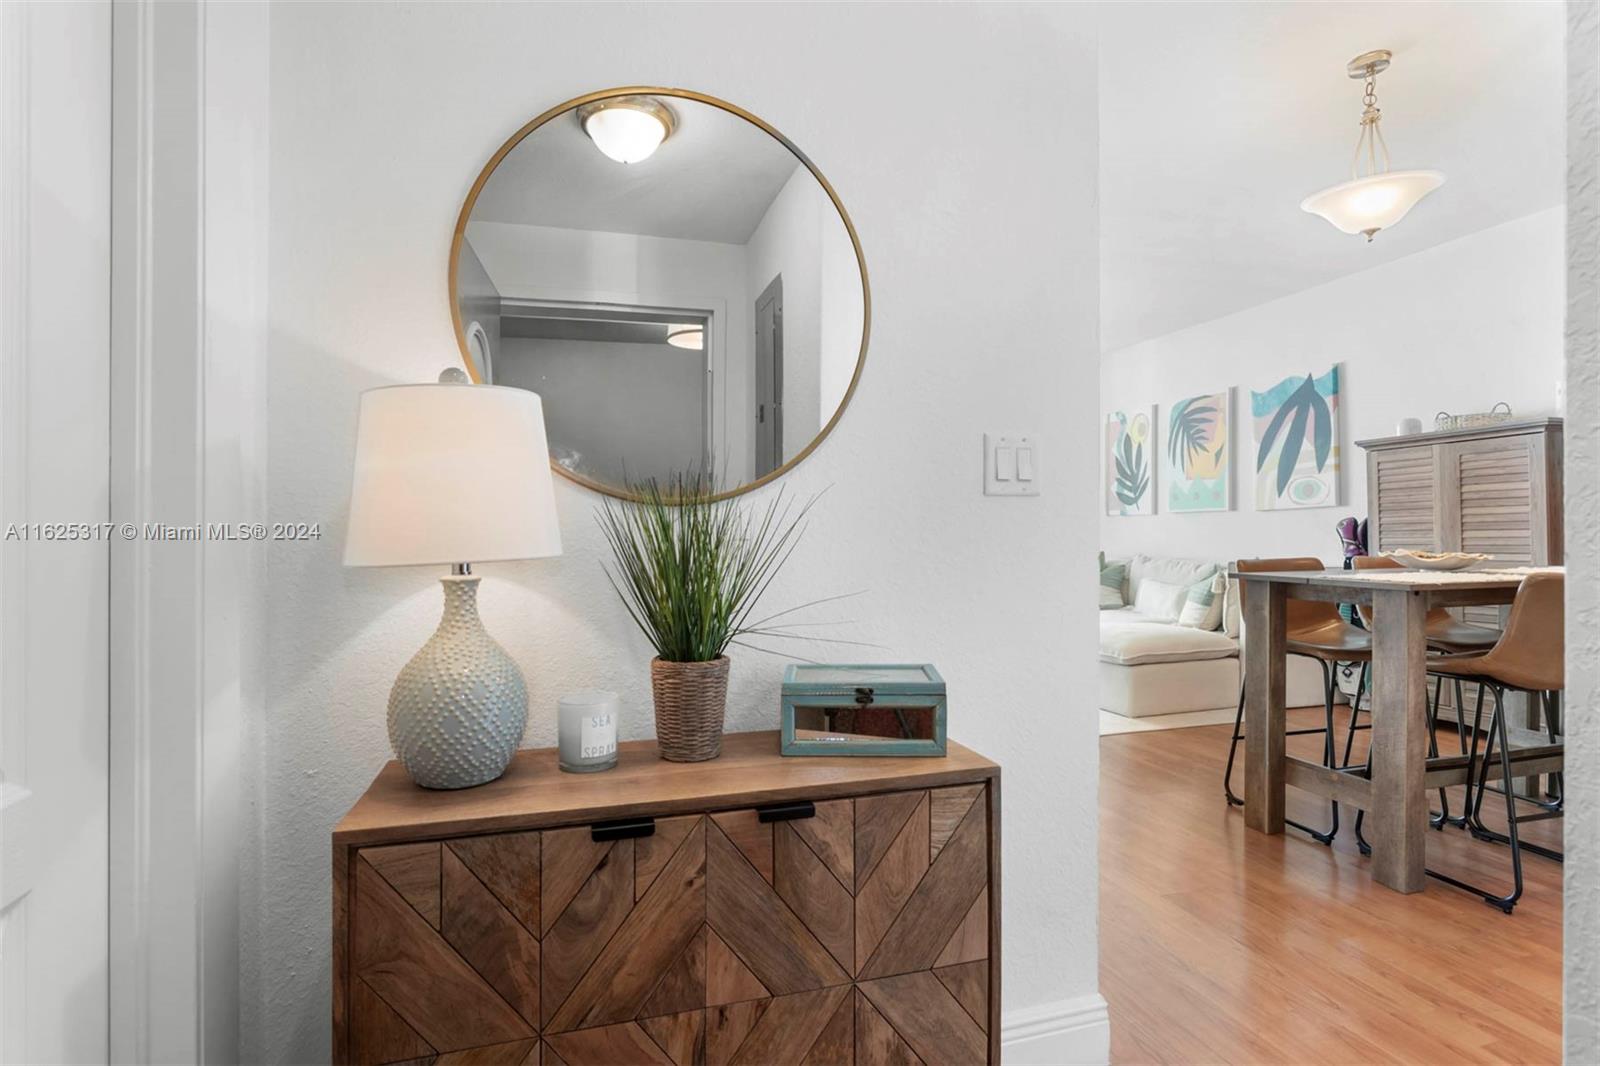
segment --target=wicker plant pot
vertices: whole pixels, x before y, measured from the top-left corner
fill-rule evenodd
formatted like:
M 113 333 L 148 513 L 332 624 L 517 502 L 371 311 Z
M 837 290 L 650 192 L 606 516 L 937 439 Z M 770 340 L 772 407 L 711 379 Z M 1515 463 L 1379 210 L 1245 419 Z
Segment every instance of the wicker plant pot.
M 726 655 L 710 662 L 668 662 L 658 658 L 652 659 L 651 670 L 657 740 L 660 756 L 668 761 L 685 762 L 705 761 L 719 757 L 724 722 L 730 661 Z

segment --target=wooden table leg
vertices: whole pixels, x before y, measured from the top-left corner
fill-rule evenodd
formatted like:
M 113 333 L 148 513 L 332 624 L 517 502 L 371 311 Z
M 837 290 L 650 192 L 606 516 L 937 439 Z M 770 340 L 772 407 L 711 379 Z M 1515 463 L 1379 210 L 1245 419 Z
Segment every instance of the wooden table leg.
M 1426 597 L 1406 590 L 1374 590 L 1374 686 L 1371 743 L 1371 804 L 1367 819 L 1371 834 L 1373 877 L 1380 883 L 1403 893 L 1420 892 L 1425 884 L 1425 847 L 1429 809 L 1423 787 L 1427 733 L 1425 717 Z
M 1248 827 L 1270 835 L 1284 832 L 1285 800 L 1284 758 L 1285 752 L 1285 616 L 1286 592 L 1284 586 L 1269 582 L 1251 582 L 1247 593 L 1245 627 L 1246 704 L 1244 730 L 1246 737 L 1245 778 L 1245 820 Z

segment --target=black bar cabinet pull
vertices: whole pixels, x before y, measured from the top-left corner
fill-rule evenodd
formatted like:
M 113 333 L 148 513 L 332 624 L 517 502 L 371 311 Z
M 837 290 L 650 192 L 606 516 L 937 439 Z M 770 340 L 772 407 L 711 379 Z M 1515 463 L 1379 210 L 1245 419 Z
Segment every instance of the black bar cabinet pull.
M 778 804 L 757 808 L 758 821 L 762 823 L 804 819 L 814 817 L 816 808 L 810 800 L 791 803 Z
M 655 831 L 655 821 L 652 817 L 624 819 L 595 823 L 591 827 L 592 841 L 599 842 L 652 836 Z

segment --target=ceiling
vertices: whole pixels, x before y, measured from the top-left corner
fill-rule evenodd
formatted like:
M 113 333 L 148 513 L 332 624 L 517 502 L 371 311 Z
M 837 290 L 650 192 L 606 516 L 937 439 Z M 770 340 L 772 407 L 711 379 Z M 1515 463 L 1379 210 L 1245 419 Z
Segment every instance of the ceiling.
M 759 127 L 718 107 L 680 98 L 664 98 L 678 120 L 675 131 L 647 160 L 627 166 L 605 157 L 586 136 L 573 113 L 561 115 L 535 130 L 503 160 L 483 189 L 474 207 L 473 220 L 551 226 L 744 245 L 799 162 L 786 147 Z
M 1101 334 L 1105 352 L 1267 302 L 1563 202 L 1565 181 L 1564 4 L 1521 0 L 1473 3 L 1129 3 L 1104 5 L 1100 54 Z M 1448 182 L 1370 244 L 1300 210 L 1299 202 L 1312 192 L 1347 179 L 1361 108 L 1361 85 L 1344 74 L 1348 59 L 1376 47 L 1394 51 L 1393 67 L 1378 78 L 1378 100 L 1394 169 L 1442 169 Z

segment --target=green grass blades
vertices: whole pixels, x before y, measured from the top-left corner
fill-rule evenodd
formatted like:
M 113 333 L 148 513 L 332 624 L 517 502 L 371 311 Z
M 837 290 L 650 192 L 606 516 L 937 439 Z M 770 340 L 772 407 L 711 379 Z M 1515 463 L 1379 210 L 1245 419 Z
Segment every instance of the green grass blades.
M 735 499 L 715 499 L 716 487 L 702 475 L 680 473 L 663 484 L 655 479 L 630 486 L 635 500 L 605 499 L 597 518 L 614 557 L 605 572 L 627 610 L 663 661 L 704 662 L 716 659 L 742 637 L 798 637 L 768 618 L 752 620 L 753 610 L 798 545 L 815 498 L 798 507 L 781 489 L 764 506 L 744 507 Z

